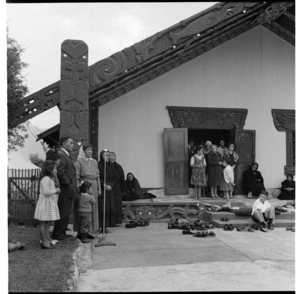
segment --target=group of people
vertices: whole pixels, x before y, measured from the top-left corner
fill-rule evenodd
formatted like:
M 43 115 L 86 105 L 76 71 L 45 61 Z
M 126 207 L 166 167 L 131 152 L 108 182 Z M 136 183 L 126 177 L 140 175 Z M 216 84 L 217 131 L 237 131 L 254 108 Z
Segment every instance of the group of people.
M 234 178 L 234 170 L 239 157 L 239 156 L 234 150 L 234 144 L 232 143 L 228 144 L 228 148 L 225 147 L 225 141 L 221 139 L 218 146 L 209 141 L 208 141 L 203 145 L 198 145 L 195 149 L 195 144 L 193 140 L 190 141 L 188 146 L 189 156 L 189 176 L 190 184 L 193 185 L 195 192 L 195 198 L 199 200 L 201 196 L 205 197 L 206 186 L 210 186 L 210 195 L 213 199 L 220 196 L 217 194 L 218 188 L 224 192 L 224 196 L 229 204 L 232 197 L 235 185 Z
M 195 199 L 200 199 L 201 196 L 205 197 L 206 186 L 210 186 L 210 197 L 215 198 L 219 197 L 218 190 L 223 191 L 228 205 L 230 206 L 230 199 L 232 199 L 235 186 L 235 168 L 239 157 L 238 153 L 234 150 L 234 143 L 229 143 L 227 149 L 225 146 L 225 141 L 221 139 L 218 146 L 208 141 L 203 145 L 195 146 L 194 140 L 190 140 L 188 145 L 189 163 L 189 181 L 190 187 L 194 187 L 195 195 Z M 253 162 L 250 167 L 243 175 L 243 184 L 248 198 L 259 197 L 262 191 L 266 191 L 264 184 L 264 179 L 260 171 L 258 171 L 259 163 Z M 286 180 L 281 183 L 281 193 L 278 198 L 282 200 L 290 200 L 295 199 L 295 182 L 292 175 L 288 174 Z
M 141 194 L 141 189 L 139 183 L 132 173 L 127 173 L 127 178 L 125 181 L 123 168 L 116 161 L 116 154 L 105 149 L 101 151 L 99 163 L 92 157 L 93 153 L 93 148 L 90 144 L 85 144 L 80 147 L 78 158 L 73 162 L 70 156 L 74 146 L 73 140 L 69 137 L 64 137 L 60 139 L 58 150 L 52 150 L 48 151 L 44 165 L 41 172 L 39 191 L 39 198 L 36 207 L 34 218 L 40 220 L 40 231 L 41 243 L 40 245 L 42 249 L 53 249 L 58 240 L 64 240 L 73 237 L 66 233 L 72 208 L 73 208 L 73 230 L 78 232 L 77 236 L 83 243 L 87 243 L 95 237 L 91 234 L 101 232 L 108 232 L 107 227 L 113 227 L 122 225 L 122 200 L 135 200 L 139 198 Z M 54 221 L 54 227 L 51 237 L 49 233 L 50 221 Z M 105 209 L 105 227 L 102 217 Z M 104 209 L 104 189 L 106 195 Z

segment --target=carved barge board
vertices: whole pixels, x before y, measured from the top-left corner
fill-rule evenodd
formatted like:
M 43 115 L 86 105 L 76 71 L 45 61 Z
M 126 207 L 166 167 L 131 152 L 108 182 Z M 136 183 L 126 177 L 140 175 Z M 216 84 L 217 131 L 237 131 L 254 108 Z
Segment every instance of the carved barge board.
M 83 41 L 77 40 L 65 40 L 61 46 L 61 69 L 60 92 L 60 122 L 61 126 L 60 133 L 60 137 L 70 136 L 74 142 L 74 151 L 71 158 L 77 158 L 79 148 L 81 144 L 89 141 L 89 85 L 88 78 L 89 74 L 88 61 L 88 46 Z

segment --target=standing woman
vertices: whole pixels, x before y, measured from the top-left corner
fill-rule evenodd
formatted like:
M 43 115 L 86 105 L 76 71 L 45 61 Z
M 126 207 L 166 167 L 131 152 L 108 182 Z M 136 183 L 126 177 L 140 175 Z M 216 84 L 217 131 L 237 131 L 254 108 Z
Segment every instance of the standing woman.
M 228 152 L 226 154 L 226 161 L 232 168 L 235 173 L 235 170 L 236 164 L 239 158 L 238 152 L 234 151 L 234 147 L 235 147 L 233 143 L 230 143 L 228 146 Z M 233 194 L 234 190 L 231 190 L 230 193 L 230 198 L 233 198 Z M 234 176 L 236 177 L 235 174 Z
M 212 145 L 212 149 L 211 151 L 207 153 L 207 157 L 208 175 L 208 185 L 210 186 L 211 196 L 212 198 L 219 197 L 217 194 L 217 187 L 221 184 L 222 178 L 222 176 L 220 166 L 223 165 L 221 161 L 219 161 L 219 158 L 216 151 L 217 151 L 217 147 L 216 145 Z
M 196 154 L 192 156 L 190 163 L 191 167 L 193 168 L 192 173 L 191 180 L 191 184 L 194 185 L 195 195 L 195 199 L 200 199 L 201 197 L 201 189 L 206 186 L 206 177 L 205 170 L 206 164 L 205 157 L 203 152 L 203 148 L 202 146 L 198 146 L 196 151 L 198 152 Z M 203 191 L 204 195 L 205 195 L 204 189 Z
M 92 184 L 93 194 L 95 198 L 95 202 L 92 206 L 92 222 L 90 223 L 90 227 L 89 231 L 94 233 L 99 230 L 99 223 L 98 200 L 98 196 L 101 195 L 101 191 L 99 173 L 98 165 L 96 160 L 92 158 L 93 151 L 93 147 L 89 144 L 85 144 L 80 147 L 79 154 L 77 159 L 74 163 L 74 165 L 76 172 L 77 186 L 86 181 Z M 74 226 L 73 231 L 79 231 L 79 225 L 76 217 L 74 215 Z M 76 209 L 74 204 L 74 206 L 74 212 Z
M 98 207 L 99 209 L 99 224 L 101 228 L 102 228 L 100 232 L 102 232 L 105 230 L 106 233 L 108 233 L 107 227 L 114 227 L 116 224 L 115 215 L 115 207 L 113 189 L 116 180 L 115 179 L 114 169 L 112 165 L 109 161 L 109 151 L 105 149 L 100 152 L 100 161 L 98 162 L 98 166 L 100 175 L 101 189 L 101 194 L 99 197 Z M 104 198 L 104 188 L 106 192 L 105 205 L 105 229 L 103 222 Z M 105 181 L 106 183 L 104 187 L 104 169 L 106 163 L 106 176 Z
M 124 172 L 122 167 L 116 161 L 116 156 L 115 152 L 110 152 L 109 155 L 110 161 L 114 168 L 115 175 L 116 181 L 113 190 L 114 195 L 115 199 L 115 210 L 116 224 L 122 224 L 122 197 L 124 194 Z

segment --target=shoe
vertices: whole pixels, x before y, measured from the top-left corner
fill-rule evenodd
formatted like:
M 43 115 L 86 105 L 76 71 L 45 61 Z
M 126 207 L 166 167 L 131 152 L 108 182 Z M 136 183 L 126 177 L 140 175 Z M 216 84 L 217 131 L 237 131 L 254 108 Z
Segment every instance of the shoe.
M 125 225 L 125 228 L 133 228 L 137 227 L 137 223 L 135 221 L 134 223 L 130 223 Z M 169 223 L 168 225 L 168 229 L 171 229 L 169 227 Z M 102 228 L 101 231 L 102 233 Z
M 193 235 L 194 233 L 188 230 L 183 230 L 182 233 L 184 235 Z
M 267 226 L 263 225 L 260 226 L 260 231 L 264 232 L 268 232 L 268 230 Z
M 229 229 L 227 223 L 223 228 L 223 230 L 227 231 Z
M 52 246 L 54 245 L 46 246 L 42 245 L 44 244 L 40 244 L 41 249 L 56 249 L 56 247 Z
M 82 243 L 89 243 L 92 241 L 87 238 L 87 234 L 81 234 L 81 238 L 79 239 L 81 242 Z
M 251 227 L 247 230 L 250 232 L 255 232 L 255 229 Z
M 227 221 L 230 220 L 226 217 L 223 217 L 222 216 L 221 221 Z
M 94 235 L 93 237 L 92 235 L 88 233 L 87 235 L 87 239 L 89 239 L 93 240 L 94 239 Z
M 208 233 L 208 237 L 215 237 L 216 236 L 215 232 L 211 231 Z
M 66 235 L 58 235 L 60 236 L 58 236 L 53 237 L 52 235 L 52 239 L 61 240 L 66 240 L 69 238 L 64 236 Z
M 274 226 L 271 224 L 269 225 L 268 226 L 269 231 L 270 230 L 274 230 Z
M 233 225 L 231 223 L 228 227 L 229 232 L 230 231 L 233 231 L 234 229 Z

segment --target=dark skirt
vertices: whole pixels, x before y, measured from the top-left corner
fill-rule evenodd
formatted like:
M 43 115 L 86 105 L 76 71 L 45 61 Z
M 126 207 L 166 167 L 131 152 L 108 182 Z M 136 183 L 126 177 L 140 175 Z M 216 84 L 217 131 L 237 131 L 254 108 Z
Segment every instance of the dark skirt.
M 115 200 L 113 191 L 112 190 L 110 191 L 106 191 L 105 204 L 105 220 L 106 224 L 105 227 L 113 227 L 116 225 L 115 212 Z M 104 190 L 105 189 L 101 188 L 101 194 L 98 199 L 99 219 L 99 227 L 102 228 L 103 226 L 103 218 L 104 198 Z
M 213 187 L 219 186 L 221 184 L 222 178 L 222 174 L 223 168 L 220 166 L 216 166 L 210 165 L 212 166 L 208 166 L 208 186 Z
M 295 200 L 295 190 L 291 191 L 283 191 L 278 197 L 278 199 L 283 200 Z
M 114 185 L 113 191 L 115 202 L 115 215 L 116 223 L 118 224 L 122 224 L 122 196 L 121 187 L 119 183 L 118 183 Z
M 126 192 L 123 198 L 124 201 L 134 201 L 140 199 L 139 195 L 136 193 L 132 191 L 130 192 Z

